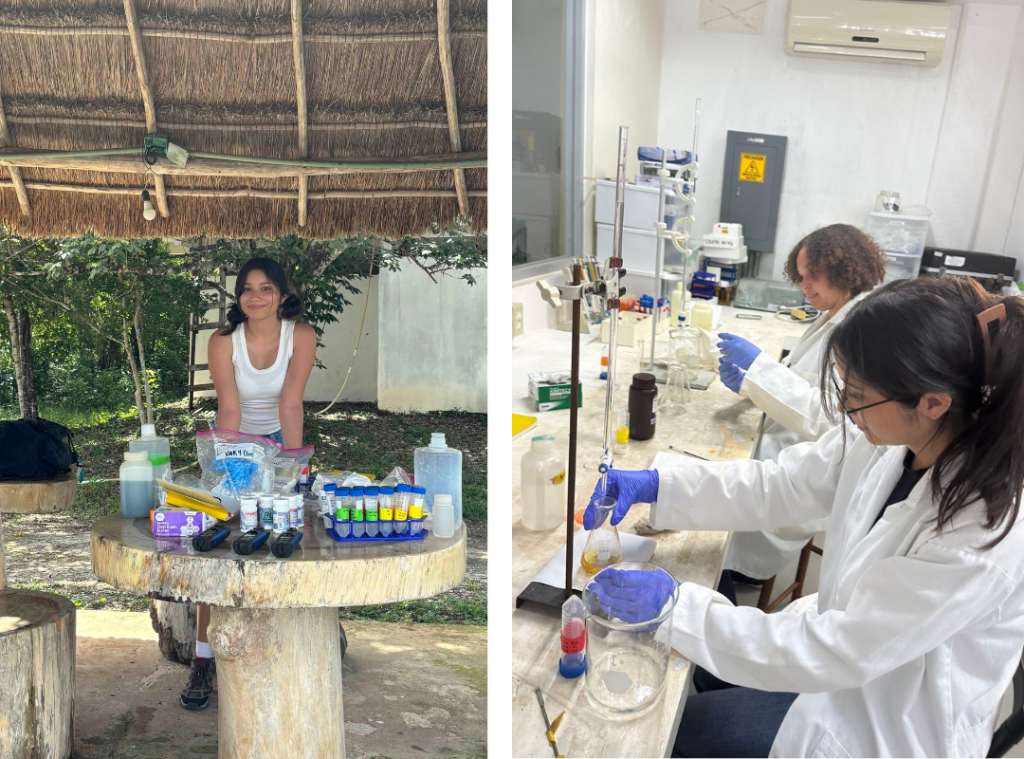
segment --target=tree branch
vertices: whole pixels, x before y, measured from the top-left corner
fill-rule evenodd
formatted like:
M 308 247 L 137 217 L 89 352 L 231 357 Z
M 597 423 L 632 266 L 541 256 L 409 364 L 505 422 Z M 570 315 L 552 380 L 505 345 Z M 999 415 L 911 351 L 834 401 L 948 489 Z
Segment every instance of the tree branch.
M 23 284 L 21 286 L 28 294 L 41 300 L 49 302 L 63 309 L 84 323 L 91 329 L 99 335 L 116 343 L 124 348 L 125 346 L 124 342 L 107 334 L 94 325 L 91 320 L 77 312 L 66 304 L 57 300 L 46 296 L 40 293 L 30 286 Z

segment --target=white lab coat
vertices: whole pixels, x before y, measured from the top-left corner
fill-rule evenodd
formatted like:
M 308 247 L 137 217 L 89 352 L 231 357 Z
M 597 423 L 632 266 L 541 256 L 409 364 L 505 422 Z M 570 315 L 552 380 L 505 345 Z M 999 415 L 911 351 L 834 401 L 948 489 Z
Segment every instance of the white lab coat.
M 765 614 L 753 607 L 737 607 L 709 588 L 684 582 L 673 618 L 673 648 L 727 682 L 763 690 L 800 693 L 780 727 L 770 755 L 788 757 L 985 756 L 995 727 L 999 705 L 1024 644 L 1024 527 L 1018 522 L 1007 538 L 987 552 L 978 549 L 997 533 L 985 530 L 982 502 L 962 511 L 940 535 L 935 532 L 930 473 L 923 477 L 905 501 L 890 506 L 873 530 L 872 523 L 901 475 L 906 447 L 875 448 L 858 431 L 851 431 L 845 451 L 839 427 L 827 431 L 819 441 L 798 444 L 781 452 L 778 462 L 738 461 L 705 463 L 683 458 L 660 470 L 659 502 L 651 507 L 651 522 L 658 528 L 731 530 L 755 525 L 763 529 L 829 516 L 817 608 L 801 614 Z
M 780 450 L 800 442 L 817 440 L 831 426 L 821 407 L 821 396 L 818 383 L 821 357 L 828 335 L 868 293 L 860 293 L 826 320 L 824 315 L 807 327 L 793 351 L 779 363 L 762 351 L 751 365 L 741 386 L 740 394 L 751 399 L 766 415 L 751 458 L 759 460 L 776 460 Z M 766 579 L 779 573 L 795 559 L 809 538 L 824 529 L 824 521 L 819 521 L 797 526 L 789 526 L 779 532 L 734 532 L 724 567 L 758 579 Z

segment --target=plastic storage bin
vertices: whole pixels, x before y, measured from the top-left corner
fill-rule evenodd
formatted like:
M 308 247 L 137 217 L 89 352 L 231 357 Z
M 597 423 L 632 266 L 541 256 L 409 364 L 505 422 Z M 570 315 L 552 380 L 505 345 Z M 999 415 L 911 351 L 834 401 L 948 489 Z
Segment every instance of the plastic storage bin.
M 653 232 L 658 216 L 660 187 L 656 186 L 626 184 L 625 189 L 623 216 L 623 226 Z M 613 225 L 615 208 L 615 182 L 610 180 L 596 180 L 595 221 L 600 224 Z M 685 204 L 679 203 L 674 192 L 666 190 L 665 222 L 671 228 L 677 217 L 684 216 Z
M 867 233 L 879 244 L 888 260 L 884 282 L 900 278 L 913 277 L 918 275 L 928 233 L 929 223 L 929 216 L 897 214 L 884 212 L 872 212 L 869 217 Z
M 649 231 L 624 227 L 622 239 L 622 251 L 623 264 L 629 274 L 653 277 L 656 269 L 658 246 L 661 244 L 652 226 Z M 602 264 L 612 255 L 613 245 L 613 228 L 611 224 L 597 223 L 596 249 L 598 259 Z M 682 266 L 682 255 L 667 239 L 664 244 L 664 252 L 663 267 Z
M 453 504 L 456 530 L 462 525 L 462 451 L 447 447 L 444 433 L 432 433 L 430 446 L 414 449 L 414 469 L 415 485 L 425 489 L 425 503 L 432 511 L 434 495 L 440 493 L 451 495 Z

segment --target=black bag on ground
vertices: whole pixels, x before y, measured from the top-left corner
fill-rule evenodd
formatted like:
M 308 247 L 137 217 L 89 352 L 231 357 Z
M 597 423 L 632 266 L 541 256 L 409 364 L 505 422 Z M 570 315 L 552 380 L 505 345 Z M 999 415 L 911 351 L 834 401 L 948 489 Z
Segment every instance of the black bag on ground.
M 27 420 L 0 421 L 0 479 L 29 479 L 46 480 L 53 479 L 71 470 L 72 464 L 77 464 L 78 460 L 70 430 L 62 425 L 42 419 Z

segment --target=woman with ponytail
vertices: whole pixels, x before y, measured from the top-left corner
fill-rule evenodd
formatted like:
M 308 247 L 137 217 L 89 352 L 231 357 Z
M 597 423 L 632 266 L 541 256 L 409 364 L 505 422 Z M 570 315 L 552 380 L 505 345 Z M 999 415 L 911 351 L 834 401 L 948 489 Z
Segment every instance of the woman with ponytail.
M 1024 298 L 990 296 L 969 278 L 944 277 L 897 280 L 874 291 L 830 333 L 823 352 L 820 387 L 824 409 L 838 424 L 817 440 L 783 449 L 776 461 L 701 462 L 682 458 L 659 470 L 609 472 L 608 495 L 617 499 L 613 524 L 635 503 L 651 503 L 651 522 L 656 528 L 726 530 L 775 529 L 826 516 L 829 520 L 816 605 L 797 613 L 765 614 L 753 607 L 738 608 L 711 589 L 683 582 L 673 613 L 673 648 L 723 681 L 724 687 L 688 697 L 678 733 L 675 756 L 987 756 L 1001 702 L 1024 648 L 1024 528 L 1019 524 L 1024 473 Z M 649 573 L 610 571 L 600 601 L 625 621 L 642 621 L 656 615 L 676 590 L 648 582 Z
M 300 299 L 290 291 L 283 268 L 271 258 L 257 257 L 249 260 L 240 268 L 235 285 L 236 301 L 228 313 L 228 324 L 210 337 L 208 348 L 208 361 L 218 400 L 217 427 L 267 437 L 289 449 L 302 448 L 305 385 L 315 361 L 316 334 L 310 325 L 293 320 L 303 311 Z M 212 650 L 208 642 L 209 606 L 197 605 L 196 651 L 189 679 L 179 698 L 181 706 L 191 711 L 207 708 L 212 693 L 215 668 Z
M 251 259 L 242 266 L 235 283 L 236 302 L 228 312 L 228 324 L 210 337 L 208 352 L 210 369 L 218 399 L 217 427 L 268 437 L 290 449 L 302 447 L 304 389 L 315 360 L 316 336 L 311 326 L 294 320 L 302 311 L 301 300 L 289 290 L 284 271 L 275 260 L 261 257 Z

